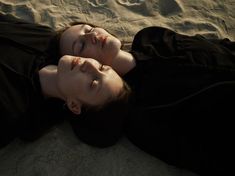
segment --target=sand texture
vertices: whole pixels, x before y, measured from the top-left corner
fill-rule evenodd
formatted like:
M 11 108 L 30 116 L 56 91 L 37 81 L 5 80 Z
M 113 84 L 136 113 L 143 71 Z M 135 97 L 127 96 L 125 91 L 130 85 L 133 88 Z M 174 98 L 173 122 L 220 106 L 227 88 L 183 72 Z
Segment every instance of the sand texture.
M 41 23 L 57 29 L 61 28 L 74 21 L 83 21 L 90 22 L 108 29 L 125 41 L 132 41 L 134 34 L 141 29 L 148 26 L 154 25 L 166 27 L 178 32 L 191 35 L 196 34 L 201 34 L 210 38 L 228 38 L 235 41 L 235 0 L 0 0 L 0 12 L 12 14 L 27 21 Z M 29 144 L 25 144 L 19 140 L 14 141 L 6 147 L 0 150 L 0 176 L 87 176 L 187 176 L 193 176 L 194 174 L 171 166 L 143 152 L 133 145 L 125 138 L 121 139 L 119 143 L 112 147 L 104 149 L 99 149 L 88 146 L 77 139 L 72 132 L 70 126 L 65 123 L 57 127 L 37 141 Z

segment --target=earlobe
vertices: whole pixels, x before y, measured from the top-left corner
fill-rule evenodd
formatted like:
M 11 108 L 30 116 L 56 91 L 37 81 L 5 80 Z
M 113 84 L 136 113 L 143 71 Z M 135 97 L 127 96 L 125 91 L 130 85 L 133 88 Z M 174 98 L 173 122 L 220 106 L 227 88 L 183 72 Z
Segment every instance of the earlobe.
M 67 100 L 67 105 L 71 112 L 72 111 L 74 114 L 79 115 L 81 113 L 81 109 L 82 105 L 80 101 L 75 99 L 71 99 Z

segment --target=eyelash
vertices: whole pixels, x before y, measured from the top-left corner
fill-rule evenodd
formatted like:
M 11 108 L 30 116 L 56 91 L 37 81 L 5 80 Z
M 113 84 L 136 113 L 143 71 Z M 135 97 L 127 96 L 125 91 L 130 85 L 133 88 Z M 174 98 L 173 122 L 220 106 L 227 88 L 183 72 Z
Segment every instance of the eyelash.
M 85 42 L 83 40 L 82 45 L 80 51 L 81 54 L 82 52 L 83 51 L 85 46 Z

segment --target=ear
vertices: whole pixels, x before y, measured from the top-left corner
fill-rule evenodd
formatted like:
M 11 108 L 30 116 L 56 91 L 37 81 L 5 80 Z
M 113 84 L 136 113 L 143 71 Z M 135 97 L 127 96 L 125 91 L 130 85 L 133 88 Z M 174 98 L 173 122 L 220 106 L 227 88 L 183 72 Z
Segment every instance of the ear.
M 82 104 L 79 100 L 75 99 L 68 99 L 67 101 L 67 105 L 70 110 L 71 111 L 75 114 L 78 115 L 81 113 Z

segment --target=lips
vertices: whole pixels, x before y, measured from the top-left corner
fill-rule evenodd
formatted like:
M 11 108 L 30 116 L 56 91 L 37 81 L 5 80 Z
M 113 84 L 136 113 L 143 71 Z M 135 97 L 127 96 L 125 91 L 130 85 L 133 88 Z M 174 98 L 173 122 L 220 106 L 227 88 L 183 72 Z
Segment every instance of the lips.
M 81 58 L 77 57 L 73 59 L 71 63 L 71 69 L 72 71 L 74 67 L 79 64 L 80 60 L 80 59 Z
M 99 40 L 101 41 L 101 47 L 103 48 L 106 43 L 107 37 L 109 36 L 99 36 Z

